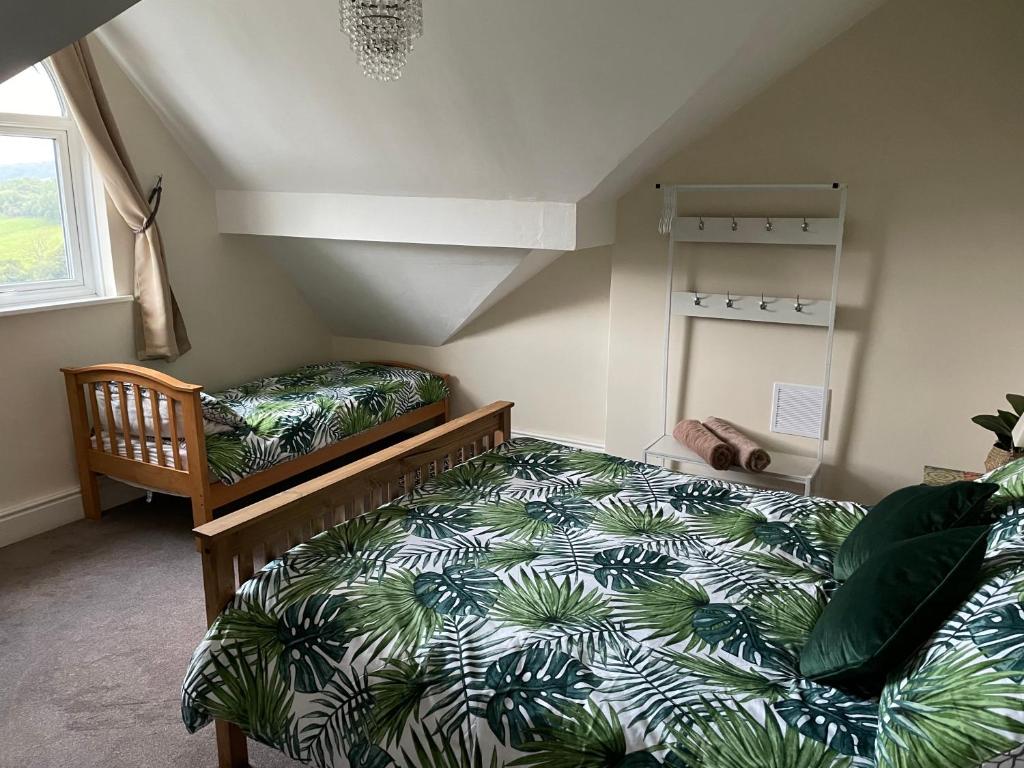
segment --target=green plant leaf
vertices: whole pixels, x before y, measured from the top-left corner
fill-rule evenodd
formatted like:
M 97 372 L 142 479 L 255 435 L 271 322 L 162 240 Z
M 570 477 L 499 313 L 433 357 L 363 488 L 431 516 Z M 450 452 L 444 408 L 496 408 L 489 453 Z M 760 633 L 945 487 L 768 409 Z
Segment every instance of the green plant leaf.
M 1006 394 L 1006 400 L 1011 406 L 1018 417 L 1024 416 L 1024 395 L 1018 394 Z
M 934 766 L 977 766 L 1016 747 L 1024 737 L 1024 723 L 1012 716 L 1020 707 L 1020 685 L 1010 680 L 1005 671 L 993 669 L 992 660 L 980 654 L 976 648 L 967 647 L 940 656 L 934 660 L 911 669 L 905 676 L 886 685 L 881 696 L 876 758 L 880 768 L 930 768 Z M 964 727 L 965 717 L 969 718 L 970 728 Z
M 563 709 L 573 702 L 586 700 L 600 681 L 585 665 L 565 653 L 538 648 L 505 654 L 488 668 L 485 678 L 485 686 L 493 692 L 487 702 L 484 713 L 491 729 L 500 741 L 518 746 L 531 739 L 530 731 L 543 724 L 553 710 Z
M 373 713 L 373 733 L 375 739 L 383 739 L 385 746 L 399 741 L 409 720 L 419 721 L 419 708 L 428 691 L 444 679 L 443 671 L 432 669 L 427 662 L 412 659 L 388 658 L 381 667 L 370 674 L 371 683 L 370 693 L 375 702 Z
M 597 567 L 593 574 L 595 579 L 603 586 L 619 592 L 643 587 L 666 578 L 680 575 L 684 570 L 684 566 L 673 558 L 635 545 L 631 545 L 602 551 L 593 556 L 593 560 Z
M 566 459 L 566 464 L 568 471 L 586 475 L 588 480 L 611 480 L 621 478 L 628 474 L 639 464 L 634 461 L 601 453 L 586 451 L 579 451 L 570 454 Z
M 424 505 L 404 509 L 400 524 L 405 531 L 422 538 L 442 539 L 470 530 L 474 525 L 474 511 L 470 508 L 447 505 Z
M 386 645 L 393 644 L 396 651 L 410 651 L 435 633 L 441 625 L 441 615 L 421 602 L 415 591 L 415 575 L 412 571 L 401 569 L 386 574 L 380 580 L 358 585 L 353 591 L 350 621 L 360 635 L 365 635 L 356 656 L 371 648 L 376 656 Z
M 774 646 L 764 639 L 761 628 L 748 608 L 715 603 L 695 609 L 693 620 L 694 634 L 710 646 L 717 648 L 752 663 L 775 668 L 792 669 L 794 665 L 793 657 L 782 648 Z
M 607 618 L 611 610 L 598 590 L 584 591 L 583 582 L 573 583 L 567 576 L 559 583 L 556 579 L 527 573 L 520 581 L 510 579 L 500 593 L 491 615 L 499 620 L 532 630 L 538 630 L 560 625 L 578 625 L 589 622 L 597 622 Z
M 542 451 L 533 453 L 519 452 L 511 454 L 489 453 L 481 457 L 482 462 L 501 466 L 514 477 L 525 480 L 540 481 L 556 477 L 567 469 L 566 458 L 555 453 Z
M 1012 603 L 980 614 L 968 623 L 968 629 L 975 644 L 984 655 L 994 660 L 994 668 L 1012 673 L 1011 677 L 1018 683 L 1024 681 L 1024 607 L 1019 603 Z
M 758 669 L 736 665 L 728 660 L 710 656 L 672 652 L 668 652 L 667 656 L 676 666 L 692 676 L 694 685 L 711 693 L 719 694 L 726 693 L 731 698 L 741 701 L 760 699 L 770 702 L 779 700 L 787 696 L 787 686 L 791 680 L 788 675 L 780 674 L 771 677 Z
M 430 642 L 424 657 L 431 674 L 438 681 L 429 689 L 427 718 L 434 719 L 449 739 L 462 732 L 473 733 L 473 726 L 470 721 L 487 702 L 485 676 L 490 665 L 498 654 L 496 650 L 504 640 L 494 632 L 494 625 L 478 616 L 446 616 L 442 628 Z
M 691 583 L 679 578 L 674 578 L 647 584 L 643 589 L 625 591 L 615 596 L 614 601 L 616 616 L 631 630 L 651 630 L 650 639 L 667 638 L 666 643 L 675 644 L 687 641 L 693 634 L 693 615 L 697 609 L 709 604 L 708 594 L 699 583 Z
M 222 646 L 211 654 L 207 668 L 198 673 L 201 680 L 200 690 L 208 694 L 201 699 L 201 704 L 212 717 L 235 724 L 253 738 L 268 744 L 283 743 L 292 722 L 292 705 L 293 695 L 287 684 L 276 671 L 276 665 L 263 655 L 249 656 L 228 646 Z
M 633 727 L 643 724 L 645 737 L 657 730 L 666 728 L 691 717 L 690 707 L 696 685 L 692 677 L 680 674 L 678 666 L 647 647 L 634 645 L 602 665 L 601 669 L 608 672 L 608 680 L 601 688 L 602 693 L 614 697 L 616 701 L 616 707 L 621 713 L 633 715 L 629 725 Z
M 1000 409 L 997 413 L 1000 419 L 1008 430 L 1012 433 L 1012 432 L 1019 420 L 1018 414 L 1008 411 Z
M 532 541 L 546 537 L 555 529 L 552 522 L 527 514 L 526 502 L 515 500 L 482 505 L 477 512 L 477 524 L 487 532 L 497 534 L 502 537 Z
M 695 723 L 695 727 L 679 729 L 677 734 L 681 746 L 689 753 L 699 756 L 699 768 L 823 768 L 850 768 L 853 758 L 832 751 L 822 743 L 804 738 L 795 728 L 782 728 L 777 717 L 769 711 L 763 723 L 753 714 L 744 708 L 713 700 L 705 700 L 706 716 Z
M 751 608 L 761 619 L 760 623 L 765 629 L 765 634 L 774 641 L 781 645 L 796 649 L 802 648 L 821 614 L 826 601 L 824 594 L 812 595 L 800 589 L 786 586 L 780 584 L 778 590 L 757 595 L 751 602 Z
M 993 432 L 1000 437 L 1010 437 L 1012 432 L 998 415 L 977 415 L 971 419 L 974 423 L 988 430 Z
M 643 507 L 613 499 L 601 506 L 593 523 L 595 529 L 614 536 L 642 540 L 684 537 L 687 533 L 687 526 L 682 520 L 662 509 L 655 510 L 649 506 Z
M 780 717 L 803 735 L 827 745 L 837 752 L 846 755 L 864 757 L 873 757 L 878 720 L 878 707 L 874 701 L 855 699 L 835 689 L 819 686 L 813 686 L 800 692 L 800 698 L 792 698 L 774 703 L 773 707 Z
M 339 595 L 317 595 L 288 607 L 278 623 L 277 631 L 281 649 L 278 655 L 279 673 L 284 680 L 292 682 L 296 691 L 309 693 L 322 689 L 333 675 L 337 664 L 347 649 L 351 635 L 343 619 L 343 614 L 347 604 L 346 598 Z
M 468 615 L 485 616 L 496 600 L 500 583 L 493 572 L 467 565 L 452 565 L 444 568 L 442 572 L 424 572 L 417 575 L 414 581 L 413 587 L 417 600 L 423 605 L 434 610 L 443 615 L 461 616 Z
M 597 510 L 593 503 L 585 499 L 561 498 L 549 498 L 545 499 L 527 501 L 525 505 L 525 514 L 531 518 L 557 527 L 580 528 L 588 528 Z
M 351 753 L 358 750 L 359 744 L 365 744 L 362 734 L 372 725 L 371 711 L 375 701 L 366 675 L 350 674 L 344 669 L 337 669 L 335 675 L 321 692 L 308 703 L 309 711 L 303 715 L 303 725 L 298 737 L 301 751 L 305 762 L 312 762 L 324 768 L 333 764 L 335 755 Z
M 750 498 L 749 494 L 711 481 L 700 480 L 674 485 L 670 490 L 670 503 L 676 510 L 696 515 L 706 514 L 713 511 L 729 509 L 745 504 Z
M 643 750 L 627 753 L 626 737 L 613 708 L 606 712 L 590 701 L 587 707 L 576 706 L 568 710 L 566 714 L 553 716 L 548 723 L 540 726 L 535 732 L 537 740 L 524 743 L 520 748 L 526 755 L 511 762 L 510 766 L 529 768 L 622 768 L 659 768 L 661 764 L 650 752 Z

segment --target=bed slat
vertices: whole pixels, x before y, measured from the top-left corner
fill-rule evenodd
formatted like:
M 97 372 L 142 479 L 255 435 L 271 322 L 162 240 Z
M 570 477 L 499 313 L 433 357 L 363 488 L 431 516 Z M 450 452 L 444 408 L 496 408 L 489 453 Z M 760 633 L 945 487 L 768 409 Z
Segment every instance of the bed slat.
M 182 470 L 181 449 L 177 423 L 176 400 L 167 397 L 169 420 L 171 435 L 171 447 L 173 456 L 173 460 L 175 469 Z
M 91 442 L 97 450 L 105 452 L 105 449 L 102 437 L 100 414 L 96 393 L 96 385 L 92 383 L 88 383 L 84 385 L 87 391 L 91 422 L 92 424 L 92 433 Z
M 117 385 L 121 415 L 121 422 L 125 445 L 125 454 L 126 458 L 134 458 L 134 453 L 131 436 L 131 429 L 127 397 L 124 383 L 118 380 Z
M 139 424 L 139 441 L 142 458 L 144 463 L 150 463 L 150 455 L 147 438 L 145 413 L 143 406 L 140 385 L 133 386 L 134 400 L 136 407 L 136 412 Z
M 112 405 L 113 389 L 110 381 L 103 384 L 106 395 L 104 399 L 104 403 L 106 418 L 106 431 L 110 446 L 110 453 L 120 456 L 120 451 L 117 445 L 115 422 Z
M 163 449 L 163 440 L 161 422 L 159 410 L 159 393 L 151 388 L 148 390 L 149 396 L 151 416 L 154 429 L 155 452 L 156 452 L 158 465 L 162 467 L 167 465 Z

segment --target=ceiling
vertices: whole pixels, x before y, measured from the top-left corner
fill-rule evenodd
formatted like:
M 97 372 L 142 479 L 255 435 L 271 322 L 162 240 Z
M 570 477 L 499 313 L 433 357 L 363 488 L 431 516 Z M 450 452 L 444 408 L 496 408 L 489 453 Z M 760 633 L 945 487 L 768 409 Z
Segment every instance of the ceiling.
M 717 80 L 722 72 L 756 90 L 849 25 L 875 3 L 867 0 L 424 0 L 425 30 L 400 81 L 385 84 L 364 78 L 338 24 L 337 0 L 217 0 L 143 0 L 104 28 L 103 38 L 166 117 L 216 189 L 554 201 L 575 203 L 585 197 L 708 83 L 723 93 L 719 109 L 732 110 L 735 84 Z
M 17 0 L 1 0 L 0 5 L 0 82 L 4 81 L 89 33 L 133 4 L 138 0 L 44 0 L 21 1 Z
M 339 26 L 337 0 L 143 0 L 100 29 L 100 36 L 216 190 L 221 232 L 275 237 L 280 260 L 326 322 L 339 334 L 441 344 L 499 297 L 562 252 L 614 242 L 615 201 L 643 176 L 880 3 L 873 0 L 423 0 L 425 27 L 400 81 L 385 84 L 364 78 Z M 445 263 L 458 273 L 444 309 L 429 294 L 442 288 L 428 277 Z M 423 275 L 400 297 L 392 284 L 398 267 Z M 366 296 L 381 296 L 379 317 L 367 328 Z M 418 329 L 398 308 L 400 303 L 423 308 Z M 342 305 L 364 308 L 359 313 L 339 310 Z

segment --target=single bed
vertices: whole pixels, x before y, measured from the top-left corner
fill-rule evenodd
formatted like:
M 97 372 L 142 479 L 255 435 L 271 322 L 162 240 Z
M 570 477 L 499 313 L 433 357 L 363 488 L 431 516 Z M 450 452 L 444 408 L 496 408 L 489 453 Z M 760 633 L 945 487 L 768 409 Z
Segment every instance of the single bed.
M 196 526 L 212 520 L 215 509 L 352 452 L 405 431 L 448 420 L 450 395 L 448 377 L 413 365 L 391 361 L 371 362 L 341 362 L 311 365 L 212 394 L 157 371 L 134 365 L 114 364 L 64 369 L 85 517 L 101 517 L 97 481 L 101 474 L 151 490 L 190 497 Z
M 1024 552 L 1024 506 L 1009 509 L 992 528 L 984 583 L 878 699 L 858 699 L 799 677 L 798 653 L 829 596 L 833 554 L 866 511 L 856 504 L 761 491 L 680 474 L 637 462 L 530 439 L 509 439 L 511 403 L 498 403 L 195 530 L 203 559 L 209 632 L 194 654 L 181 692 L 183 720 L 191 732 L 216 719 L 220 766 L 246 766 L 246 734 L 313 766 L 592 768 L 840 768 L 867 766 L 934 768 L 987 765 L 1011 766 L 1024 739 Z

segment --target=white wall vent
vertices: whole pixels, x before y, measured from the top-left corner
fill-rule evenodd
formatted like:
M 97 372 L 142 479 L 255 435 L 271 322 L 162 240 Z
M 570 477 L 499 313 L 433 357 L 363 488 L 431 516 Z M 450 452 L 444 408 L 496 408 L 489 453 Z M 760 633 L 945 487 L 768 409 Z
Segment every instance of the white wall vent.
M 770 431 L 777 433 L 818 439 L 822 412 L 822 387 L 776 382 L 773 386 L 773 390 Z

